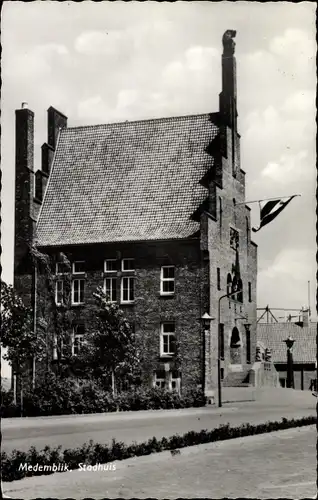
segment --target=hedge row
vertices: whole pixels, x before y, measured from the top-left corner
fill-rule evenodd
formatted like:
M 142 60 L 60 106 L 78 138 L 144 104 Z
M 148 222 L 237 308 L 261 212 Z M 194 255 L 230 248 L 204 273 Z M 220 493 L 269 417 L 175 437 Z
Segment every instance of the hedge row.
M 8 482 L 29 476 L 50 474 L 55 471 L 33 470 L 35 464 L 39 470 L 45 466 L 60 465 L 61 470 L 65 463 L 69 470 L 77 469 L 80 464 L 91 465 L 108 463 L 117 460 L 122 460 L 137 456 L 142 456 L 167 450 L 174 450 L 185 447 L 218 441 L 248 436 L 297 427 L 315 424 L 317 420 L 316 415 L 299 419 L 290 419 L 282 418 L 282 421 L 270 422 L 256 425 L 246 424 L 236 427 L 231 427 L 228 423 L 212 430 L 191 431 L 181 436 L 177 434 L 171 437 L 158 440 L 154 437 L 146 442 L 127 445 L 114 439 L 110 445 L 96 444 L 92 441 L 75 449 L 61 450 L 61 446 L 53 448 L 48 446 L 39 452 L 32 446 L 28 452 L 23 452 L 15 450 L 9 455 L 2 451 L 1 457 L 2 480 Z M 31 470 L 22 469 L 21 465 L 26 464 Z
M 59 383 L 50 385 L 44 388 L 39 387 L 34 391 L 24 393 L 22 412 L 20 406 L 12 403 L 12 393 L 2 393 L 1 418 L 25 416 L 40 416 L 74 414 L 102 413 L 107 412 L 165 409 L 196 407 L 203 407 L 206 402 L 203 392 L 196 389 L 190 390 L 181 395 L 158 388 L 139 388 L 132 391 L 123 392 L 116 396 L 91 384 L 87 384 L 80 387 L 73 385 L 71 381 L 65 381 L 63 386 Z

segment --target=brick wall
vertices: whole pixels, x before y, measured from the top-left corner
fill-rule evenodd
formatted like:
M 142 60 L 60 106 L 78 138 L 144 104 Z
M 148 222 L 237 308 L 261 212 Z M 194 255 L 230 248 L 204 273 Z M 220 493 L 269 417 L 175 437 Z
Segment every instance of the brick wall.
M 87 330 L 91 324 L 90 318 L 93 310 L 94 300 L 93 294 L 98 286 L 103 286 L 104 278 L 104 259 L 118 259 L 118 271 L 111 276 L 117 276 L 117 298 L 120 298 L 120 281 L 122 276 L 131 275 L 120 270 L 120 263 L 123 258 L 135 258 L 135 300 L 133 304 L 121 304 L 121 308 L 129 321 L 134 322 L 136 335 L 144 347 L 144 383 L 152 384 L 154 371 L 162 371 L 166 362 L 172 371 L 176 365 L 174 358 L 160 357 L 160 326 L 162 322 L 175 321 L 176 336 L 179 343 L 179 352 L 181 360 L 181 372 L 182 388 L 195 387 L 202 382 L 203 355 L 202 350 L 202 328 L 200 319 L 203 313 L 204 301 L 207 302 L 207 264 L 200 249 L 199 239 L 188 241 L 179 241 L 159 243 L 104 245 L 63 249 L 70 261 L 85 260 L 85 306 L 72 306 L 76 320 L 85 320 Z M 173 296 L 161 296 L 160 291 L 160 276 L 161 266 L 175 265 L 175 292 Z M 43 298 L 38 300 L 39 308 L 43 312 L 48 308 Z

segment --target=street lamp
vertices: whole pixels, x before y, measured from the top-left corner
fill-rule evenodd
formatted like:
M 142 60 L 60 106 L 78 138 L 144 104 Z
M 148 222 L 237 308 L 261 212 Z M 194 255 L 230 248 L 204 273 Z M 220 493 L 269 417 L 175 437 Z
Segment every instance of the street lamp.
M 287 388 L 294 388 L 293 364 L 293 359 L 292 350 L 295 340 L 290 336 L 284 341 L 286 343 L 287 349 Z
M 210 324 L 213 319 L 208 313 L 204 313 L 202 317 L 201 316 L 201 321 L 203 325 L 204 330 L 203 343 L 203 385 L 202 383 L 203 392 L 205 395 L 206 383 L 206 338 L 210 332 Z

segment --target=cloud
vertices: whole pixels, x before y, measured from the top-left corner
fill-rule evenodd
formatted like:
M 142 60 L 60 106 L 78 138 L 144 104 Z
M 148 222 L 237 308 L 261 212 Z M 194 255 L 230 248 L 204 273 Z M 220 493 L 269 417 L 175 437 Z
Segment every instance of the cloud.
M 287 29 L 282 36 L 276 37 L 271 41 L 269 47 L 271 52 L 276 55 L 290 58 L 291 54 L 294 61 L 305 58 L 312 58 L 315 56 L 316 50 L 313 33 L 308 33 L 299 29 Z
M 294 155 L 288 154 L 282 154 L 277 162 L 269 162 L 266 166 L 261 172 L 261 176 L 269 179 L 277 183 L 283 184 L 287 184 L 290 179 L 295 183 L 295 179 L 305 175 L 303 173 L 310 173 L 306 168 L 305 161 L 303 161 L 307 159 L 307 151 L 303 150 Z
M 315 100 L 316 98 L 314 90 L 304 89 L 305 90 L 300 90 L 288 96 L 285 101 L 281 108 L 285 112 L 292 114 L 299 113 L 309 113 L 313 115 L 312 111 L 315 109 Z
M 83 32 L 75 39 L 74 46 L 76 51 L 81 54 L 90 56 L 109 55 L 115 55 L 129 48 L 128 42 L 129 40 L 128 32 L 123 30 L 106 30 L 104 31 L 91 31 Z
M 268 278 L 278 280 L 282 279 L 283 283 L 286 283 L 291 277 L 296 280 L 307 282 L 310 278 L 314 276 L 313 259 L 313 252 L 307 249 L 285 248 L 276 256 L 272 264 L 264 267 L 263 269 L 259 271 L 259 275 L 263 278 Z
M 214 59 L 219 56 L 219 51 L 213 47 L 193 46 L 188 48 L 180 59 L 171 62 L 162 70 L 162 76 L 163 84 L 170 87 L 171 86 L 175 87 L 181 85 L 188 81 L 189 77 L 192 81 L 195 79 L 199 81 L 200 79 L 204 84 L 204 79 L 208 77 L 210 86 L 213 81 L 212 76 L 215 63 Z
M 65 58 L 69 53 L 67 48 L 65 45 L 53 43 L 35 46 L 31 49 L 27 49 L 22 53 L 18 53 L 9 55 L 9 50 L 6 57 L 3 57 L 3 71 L 5 76 L 13 78 L 37 78 L 46 76 L 51 73 L 55 58 Z

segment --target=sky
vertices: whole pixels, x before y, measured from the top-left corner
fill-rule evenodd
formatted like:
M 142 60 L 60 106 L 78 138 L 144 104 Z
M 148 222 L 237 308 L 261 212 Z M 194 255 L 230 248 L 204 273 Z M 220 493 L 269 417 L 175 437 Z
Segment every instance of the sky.
M 316 55 L 315 3 L 311 2 L 160 2 L 59 2 L 49 1 L 20 2 L 3 2 L 1 26 L 2 59 L 1 134 L 2 176 L 2 279 L 12 284 L 13 275 L 15 112 L 26 101 L 35 114 L 35 171 L 40 167 L 40 148 L 47 139 L 46 111 L 52 105 L 68 116 L 68 125 L 73 126 L 214 112 L 218 110 L 218 96 L 221 89 L 221 71 L 222 35 L 228 29 L 237 30 L 236 45 L 238 104 L 238 127 L 241 138 L 241 167 L 246 173 L 246 201 L 299 194 L 275 220 L 252 237 L 258 245 L 258 307 L 300 308 L 308 304 L 308 281 L 311 282 L 311 307 L 315 310 L 316 278 L 316 196 L 316 125 L 315 121 Z M 252 207 L 252 224 L 259 225 L 258 204 Z

